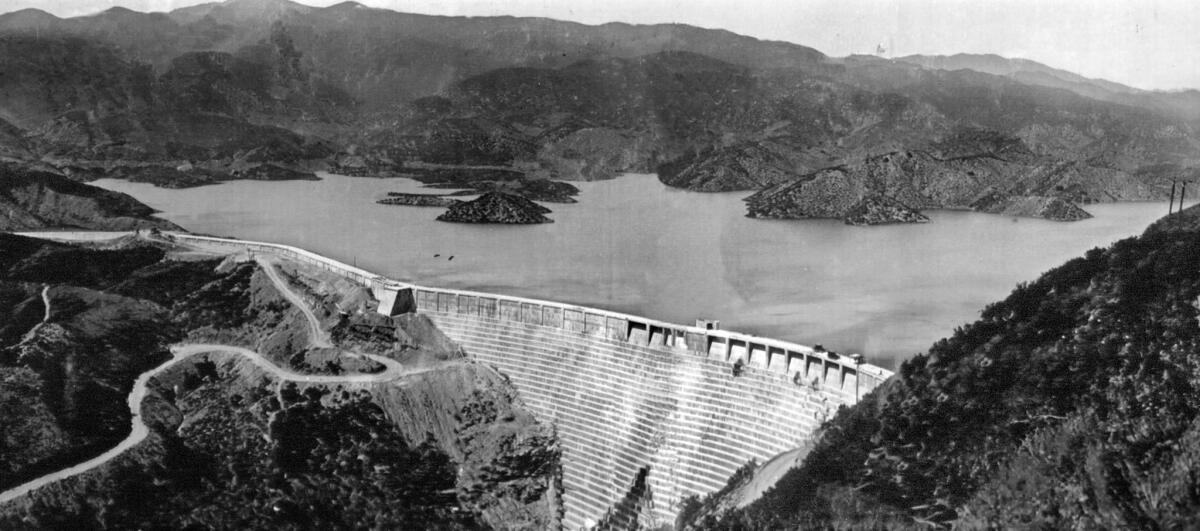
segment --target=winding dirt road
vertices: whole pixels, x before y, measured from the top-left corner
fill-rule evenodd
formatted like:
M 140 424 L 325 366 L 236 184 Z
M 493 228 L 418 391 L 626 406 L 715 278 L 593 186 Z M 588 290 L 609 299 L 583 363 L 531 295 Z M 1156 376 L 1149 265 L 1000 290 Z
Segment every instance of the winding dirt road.
M 285 279 L 281 277 L 275 266 L 275 260 L 260 254 L 253 257 L 276 287 L 279 292 L 292 304 L 303 312 L 309 324 L 310 340 L 313 347 L 320 348 L 330 348 L 334 346 L 325 332 L 320 326 L 320 323 L 312 309 L 308 306 L 298 294 L 291 290 Z
M 256 365 L 283 381 L 336 384 L 386 382 L 408 375 L 423 372 L 427 370 L 405 370 L 397 364 L 390 366 L 383 372 L 374 374 L 335 375 L 317 375 L 299 374 L 275 365 L 256 352 L 242 347 L 212 344 L 184 344 L 171 347 L 172 359 L 141 375 L 135 382 L 127 401 L 132 418 L 130 434 L 116 446 L 96 457 L 70 467 L 48 474 L 16 487 L 0 493 L 0 504 L 9 501 L 45 485 L 88 471 L 101 465 L 135 446 L 147 437 L 149 429 L 141 417 L 141 405 L 147 392 L 149 380 L 178 363 L 198 354 L 221 352 L 244 356 Z
M 49 295 L 50 285 L 44 285 L 41 294 L 42 301 L 44 305 L 44 315 L 42 321 L 36 324 L 23 336 L 21 341 L 15 346 L 21 346 L 34 338 L 38 330 L 49 321 L 51 314 L 51 300 Z
M 49 320 L 51 315 L 51 305 L 49 293 L 50 285 L 45 285 L 42 290 L 41 295 L 43 301 L 44 307 L 44 316 L 42 322 L 43 324 Z
M 255 259 L 265 272 L 278 290 L 289 302 L 302 311 L 306 318 L 309 329 L 310 345 L 315 348 L 331 348 L 335 347 L 326 331 L 321 327 L 318 319 L 312 310 L 299 294 L 295 293 L 281 276 L 275 266 L 276 258 L 259 255 L 255 255 Z M 358 352 L 344 352 L 343 354 L 350 356 L 370 359 L 385 366 L 388 371 L 403 371 L 403 367 L 399 362 L 383 356 Z
M 323 375 L 299 374 L 276 365 L 257 352 L 242 347 L 214 344 L 178 344 L 171 347 L 172 359 L 140 375 L 135 382 L 127 401 L 131 416 L 131 433 L 117 445 L 100 455 L 78 464 L 40 477 L 0 493 L 0 503 L 5 503 L 41 487 L 97 468 L 140 443 L 149 435 L 149 428 L 142 419 L 141 406 L 147 392 L 149 380 L 179 363 L 198 354 L 221 352 L 242 356 L 282 381 L 288 381 L 325 384 L 374 383 L 391 381 L 405 376 L 427 372 L 433 369 L 407 369 L 398 362 L 382 356 L 360 353 L 349 353 L 356 356 L 366 357 L 385 365 L 385 371 L 371 374 Z M 269 259 L 257 258 L 259 262 L 282 295 L 304 312 L 310 326 L 312 346 L 322 348 L 333 347 L 315 315 L 298 294 L 294 293 L 277 272 Z M 43 289 L 43 299 L 46 305 L 46 320 L 50 316 L 48 286 Z

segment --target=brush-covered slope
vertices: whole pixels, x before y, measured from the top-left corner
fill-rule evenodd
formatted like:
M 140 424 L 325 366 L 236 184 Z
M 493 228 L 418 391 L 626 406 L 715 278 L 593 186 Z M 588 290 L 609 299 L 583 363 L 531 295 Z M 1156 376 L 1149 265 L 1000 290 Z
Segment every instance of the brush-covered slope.
M 128 433 L 130 420 L 125 400 L 138 374 L 170 358 L 165 345 L 182 337 L 182 328 L 172 319 L 171 300 L 216 278 L 213 262 L 168 263 L 162 250 L 148 246 L 108 250 L 82 248 L 0 233 L 0 323 L 0 396 L 5 412 L 1 419 L 5 436 L 0 443 L 0 489 L 10 488 L 21 482 L 89 458 L 114 445 Z M 153 277 L 171 277 L 171 285 L 154 284 Z
M 9 74 L 0 79 L 0 118 L 17 129 L 0 135 L 0 156 L 45 160 L 82 180 L 107 175 L 141 178 L 165 185 L 191 185 L 231 178 L 265 178 L 252 168 L 274 164 L 300 173 L 326 169 L 357 174 L 401 175 L 416 163 L 505 167 L 540 178 L 595 179 L 631 171 L 658 171 L 669 185 L 700 191 L 756 190 L 831 167 L 860 165 L 868 157 L 899 151 L 925 150 L 965 126 L 1021 139 L 1047 169 L 1067 163 L 1086 180 L 1097 182 L 1107 198 L 1113 173 L 1134 177 L 1161 163 L 1196 165 L 1197 123 L 1181 110 L 1193 94 L 1123 93 L 1118 85 L 1085 79 L 1039 65 L 985 57 L 962 59 L 971 69 L 944 70 L 940 61 L 918 63 L 859 57 L 833 61 L 811 48 L 680 25 L 586 25 L 543 19 L 503 17 L 431 17 L 371 8 L 350 2 L 317 9 L 282 0 L 230 0 L 153 15 L 117 8 L 89 17 L 60 19 L 28 10 L 0 16 L 0 66 Z M 1058 212 L 1022 202 L 1011 211 Z M 1125 98 L 1148 98 L 1151 103 L 1132 105 Z
M 908 209 L 953 208 L 1016 216 L 1038 217 L 1062 221 L 1070 221 L 1092 217 L 1077 204 L 1105 201 L 1154 199 L 1163 192 L 1161 183 L 1144 175 L 1134 175 L 1116 170 L 1091 167 L 1083 163 L 1061 161 L 1035 154 L 1021 139 L 979 129 L 960 129 L 924 150 L 899 151 L 868 157 L 855 164 L 828 168 L 772 185 L 747 198 L 749 217 L 794 219 L 817 218 L 847 218 L 863 200 L 884 200 Z M 902 222 L 920 219 L 907 215 L 902 209 L 879 219 Z
M 955 521 L 972 528 L 1098 528 L 1119 529 L 1182 528 L 1196 526 L 1200 427 L 1200 236 L 1195 220 L 1200 211 L 1194 208 L 1161 221 L 1143 235 L 1093 250 L 1014 290 L 1009 297 L 984 309 L 980 318 L 904 364 L 895 378 L 828 422 L 806 459 L 756 502 L 738 510 L 696 513 L 691 528 L 912 528 Z
M 75 228 L 99 230 L 127 230 L 148 228 L 179 229 L 173 223 L 154 217 L 154 210 L 127 195 L 72 181 L 60 175 L 38 171 L 20 169 L 11 165 L 0 165 L 0 230 L 14 231 L 50 228 Z
M 384 355 L 405 364 L 407 375 L 379 384 L 285 382 L 244 357 L 218 351 L 186 358 L 152 378 L 140 412 L 151 433 L 138 445 L 85 472 L 53 482 L 0 505 L 0 529 L 190 528 L 195 527 L 296 529 L 325 528 L 552 529 L 559 521 L 559 450 L 552 427 L 537 422 L 523 407 L 511 385 L 493 369 L 471 362 L 423 316 L 387 318 L 363 309 L 374 305 L 365 289 L 338 277 L 291 264 L 278 273 L 314 307 L 322 322 L 337 320 L 337 345 Z M 294 372 L 342 375 L 363 367 L 359 355 L 334 348 L 308 348 L 306 319 L 256 263 L 224 259 L 195 260 L 195 254 L 131 238 L 84 248 L 0 233 L 0 432 L 0 490 L 75 465 L 109 449 L 128 435 L 131 421 L 127 399 L 138 375 L 169 360 L 168 346 L 180 342 L 218 342 L 252 346 L 272 363 Z M 307 362 L 318 355 L 329 361 L 318 368 Z
M 702 54 L 733 63 L 758 68 L 825 68 L 826 57 L 816 50 L 792 43 L 765 41 L 728 32 L 676 24 L 638 25 L 615 23 L 594 26 L 541 18 L 428 16 L 367 7 L 351 1 L 317 9 L 285 0 L 229 0 L 178 9 L 169 13 L 141 13 L 117 7 L 92 16 L 63 19 L 33 9 L 0 15 L 0 31 L 28 34 L 74 35 L 115 45 L 140 61 L 161 68 L 177 56 L 196 51 L 232 52 L 267 37 L 275 24 L 287 26 L 310 64 L 333 79 L 344 80 L 347 88 L 373 110 L 383 109 L 408 100 L 440 92 L 454 82 L 495 69 L 516 66 L 561 67 L 578 61 L 606 57 L 634 57 L 662 51 L 682 51 Z
M 108 45 L 79 37 L 0 35 L 0 92 L 0 120 L 4 120 L 6 133 L 0 137 L 13 159 L 39 159 L 85 180 L 102 176 L 136 176 L 155 169 L 179 174 L 176 180 L 225 178 L 263 173 L 257 168 L 271 162 L 303 170 L 311 161 L 331 155 L 332 149 L 321 140 L 287 129 L 303 116 L 312 121 L 337 121 L 337 110 L 345 98 L 309 77 L 297 64 L 294 50 L 285 39 L 265 40 L 236 55 L 215 52 L 193 53 L 177 57 L 161 74 Z

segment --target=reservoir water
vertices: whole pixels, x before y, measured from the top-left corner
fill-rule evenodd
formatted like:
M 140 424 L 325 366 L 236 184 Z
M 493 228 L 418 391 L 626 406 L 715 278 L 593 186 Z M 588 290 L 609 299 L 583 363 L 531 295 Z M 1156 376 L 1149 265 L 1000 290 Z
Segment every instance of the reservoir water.
M 862 352 L 871 363 L 890 368 L 976 318 L 987 303 L 1004 298 L 1014 286 L 1094 247 L 1137 234 L 1168 210 L 1165 202 L 1087 205 L 1095 219 L 1066 223 L 955 211 L 930 211 L 931 224 L 861 228 L 830 220 L 783 221 L 746 219 L 742 193 L 703 194 L 668 188 L 651 175 L 627 175 L 614 180 L 575 184 L 581 189 L 578 205 L 549 204 L 555 223 L 530 226 L 467 225 L 434 221 L 444 209 L 379 205 L 373 202 L 390 191 L 433 192 L 408 179 L 357 178 L 322 174 L 323 181 L 238 181 L 184 190 L 161 189 L 148 184 L 106 179 L 92 184 L 129 194 L 162 212 L 161 216 L 195 232 L 296 245 L 404 281 L 433 286 L 478 290 L 581 304 L 686 324 L 698 317 L 720 319 L 723 328 L 829 348 L 843 353 Z

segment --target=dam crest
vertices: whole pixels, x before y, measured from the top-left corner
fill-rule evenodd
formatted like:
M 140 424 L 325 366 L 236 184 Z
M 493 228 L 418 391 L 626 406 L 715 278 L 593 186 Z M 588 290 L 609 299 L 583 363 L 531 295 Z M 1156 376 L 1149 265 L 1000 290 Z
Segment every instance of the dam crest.
M 283 256 L 343 275 L 370 289 L 378 304 L 377 311 L 390 316 L 413 311 L 427 316 L 474 360 L 493 366 L 511 381 L 527 408 L 540 420 L 554 426 L 562 445 L 563 525 L 566 529 L 588 529 L 603 521 L 636 519 L 640 529 L 673 524 L 683 498 L 719 491 L 734 472 L 752 459 L 761 465 L 776 455 L 802 446 L 838 407 L 854 403 L 893 374 L 854 357 L 772 339 L 698 326 L 674 324 L 621 313 L 561 303 L 462 290 L 445 289 L 402 283 L 299 248 L 283 245 L 166 232 L 166 237 L 187 243 L 240 248 Z M 642 502 L 618 515 L 612 511 L 635 490 Z

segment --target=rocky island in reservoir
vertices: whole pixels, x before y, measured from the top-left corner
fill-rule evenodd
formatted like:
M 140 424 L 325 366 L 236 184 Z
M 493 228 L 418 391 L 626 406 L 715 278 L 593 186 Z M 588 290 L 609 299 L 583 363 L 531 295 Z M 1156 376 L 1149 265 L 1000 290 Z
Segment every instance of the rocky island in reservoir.
M 575 196 L 580 192 L 577 187 L 569 183 L 537 177 L 529 177 L 518 171 L 465 167 L 461 168 L 420 168 L 414 173 L 406 176 L 423 183 L 426 188 L 455 190 L 448 193 L 436 194 L 389 192 L 386 198 L 378 199 L 376 203 L 391 205 L 452 207 L 465 202 L 454 197 L 485 195 L 492 193 L 515 196 L 525 200 L 568 204 L 577 203 Z M 547 221 L 479 221 L 505 223 L 542 223 Z M 545 210 L 539 214 L 550 212 L 535 204 L 528 211 Z
M 503 192 L 489 192 L 474 200 L 452 206 L 444 213 L 435 219 L 442 221 L 468 223 L 525 224 L 550 223 L 554 221 L 545 216 L 550 210 L 522 196 Z
M 579 189 L 573 185 L 569 183 L 544 179 L 523 179 L 518 181 L 502 182 L 491 182 L 479 183 L 473 186 L 474 191 L 465 191 L 457 192 L 450 195 L 469 195 L 473 193 L 484 193 L 493 191 L 514 193 L 535 201 L 571 204 L 578 201 L 573 197 L 579 193 Z
M 455 183 L 438 183 L 426 185 L 431 188 L 468 188 L 447 194 L 451 196 L 476 195 L 491 192 L 503 192 L 519 195 L 534 201 L 538 201 L 570 204 L 578 201 L 573 197 L 579 193 L 579 189 L 573 185 L 563 182 L 544 179 L 522 177 L 517 179 L 504 181 L 477 181 L 461 186 Z
M 379 204 L 390 205 L 444 207 L 450 207 L 458 204 L 463 201 L 455 199 L 443 194 L 425 194 L 411 193 L 389 192 L 386 198 L 380 199 L 375 202 Z

